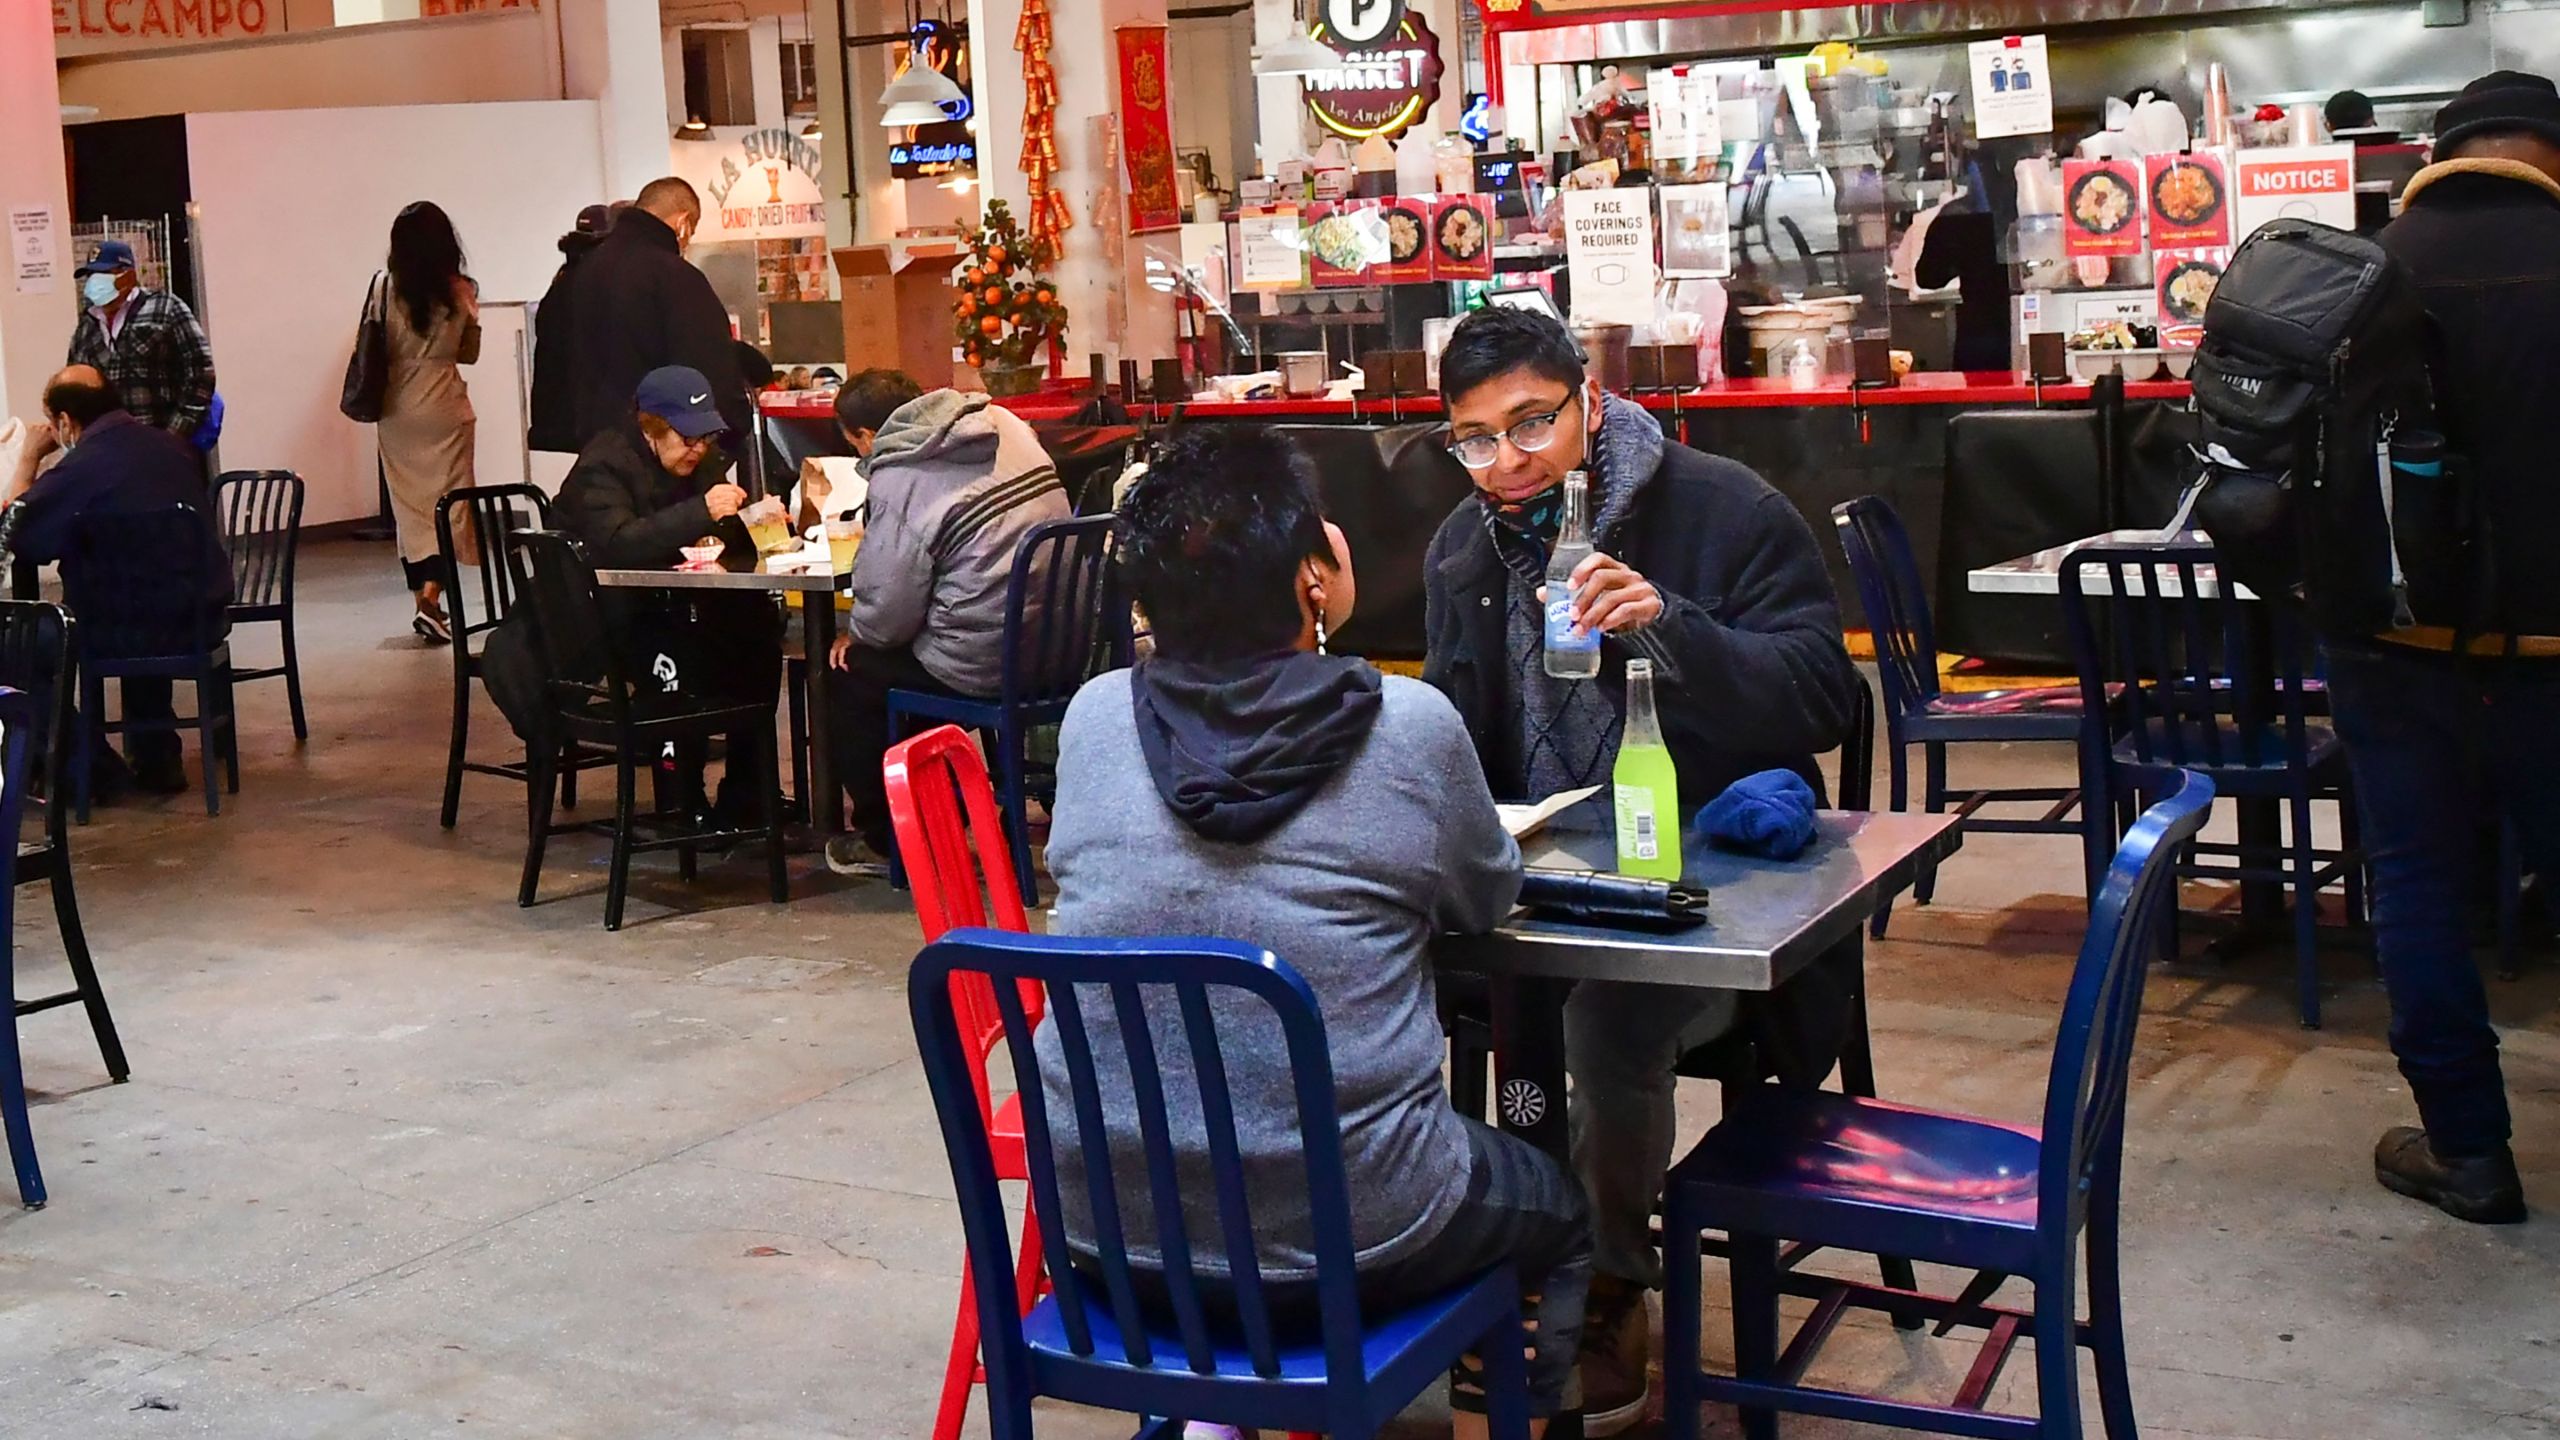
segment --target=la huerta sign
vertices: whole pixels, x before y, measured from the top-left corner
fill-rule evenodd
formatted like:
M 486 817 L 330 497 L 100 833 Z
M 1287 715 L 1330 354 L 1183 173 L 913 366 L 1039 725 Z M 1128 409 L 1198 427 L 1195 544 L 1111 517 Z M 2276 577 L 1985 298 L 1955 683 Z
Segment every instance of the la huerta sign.
M 1425 114 L 1439 94 L 1444 70 L 1439 39 L 1422 17 L 1408 10 L 1395 27 L 1373 40 L 1354 44 L 1334 34 L 1327 23 L 1318 23 L 1309 33 L 1342 57 L 1342 67 L 1302 77 L 1308 105 L 1318 122 L 1330 131 L 1357 140 L 1374 135 L 1394 139 Z
M 781 127 L 715 127 L 711 140 L 674 142 L 671 149 L 675 172 L 696 186 L 705 210 L 695 238 L 706 243 L 823 236 L 826 226 L 824 192 L 819 176 L 820 156 L 817 145 Z

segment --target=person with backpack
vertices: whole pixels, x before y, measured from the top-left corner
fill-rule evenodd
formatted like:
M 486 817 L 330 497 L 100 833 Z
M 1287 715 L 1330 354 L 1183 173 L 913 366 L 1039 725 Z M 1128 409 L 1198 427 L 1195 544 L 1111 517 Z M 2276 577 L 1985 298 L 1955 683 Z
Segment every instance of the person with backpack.
M 2390 1040 L 2422 1123 L 2387 1130 L 2374 1153 L 2378 1182 L 2469 1222 L 2510 1224 L 2526 1218 L 2494 1028 L 2469 940 L 2466 901 L 2486 883 L 2484 833 L 2504 812 L 2536 873 L 2560 878 L 2560 772 L 2548 759 L 2560 742 L 2560 571 L 2547 558 L 2560 537 L 2560 474 L 2553 457 L 2552 419 L 2560 407 L 2560 91 L 2549 78 L 2503 70 L 2471 83 L 2437 115 L 2434 161 L 2406 187 L 2404 212 L 2378 239 L 2414 287 L 2433 331 L 2427 364 L 2444 460 L 2393 439 L 2397 510 L 2412 515 L 2400 528 L 2410 622 L 2327 644 L 2334 719 L 2353 773 L 2373 880 L 2373 923 L 2392 1014 Z M 2430 530 L 2423 510 L 2451 501 L 2468 522 Z

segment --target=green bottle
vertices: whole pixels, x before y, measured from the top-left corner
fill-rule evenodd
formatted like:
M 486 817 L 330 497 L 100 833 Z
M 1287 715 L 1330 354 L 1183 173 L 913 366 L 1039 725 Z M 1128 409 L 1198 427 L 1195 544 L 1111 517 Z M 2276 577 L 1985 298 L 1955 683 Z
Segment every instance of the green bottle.
M 1626 664 L 1627 698 L 1622 736 L 1613 771 L 1618 871 L 1630 875 L 1677 881 L 1682 877 L 1680 809 L 1675 769 L 1660 728 L 1654 696 L 1652 663 L 1638 658 Z

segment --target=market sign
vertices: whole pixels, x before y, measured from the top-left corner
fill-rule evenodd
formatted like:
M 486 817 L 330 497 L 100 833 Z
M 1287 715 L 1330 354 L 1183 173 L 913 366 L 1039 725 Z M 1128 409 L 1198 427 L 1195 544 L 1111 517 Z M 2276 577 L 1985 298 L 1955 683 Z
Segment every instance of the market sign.
M 1357 44 L 1332 28 L 1332 6 L 1328 6 L 1328 19 L 1312 27 L 1311 36 L 1343 58 L 1340 68 L 1302 76 L 1307 103 L 1316 120 L 1329 131 L 1353 139 L 1396 138 L 1426 113 L 1438 96 L 1444 70 L 1439 39 L 1421 16 L 1406 11 L 1392 29 Z
M 64 57 L 174 45 L 260 38 L 283 33 L 287 26 L 284 0 L 52 0 L 51 9 L 57 56 Z
M 820 179 L 820 154 L 817 145 L 781 127 L 714 127 L 711 140 L 675 140 L 671 145 L 672 169 L 698 190 L 705 208 L 695 239 L 703 244 L 821 236 L 826 232 L 825 200 Z

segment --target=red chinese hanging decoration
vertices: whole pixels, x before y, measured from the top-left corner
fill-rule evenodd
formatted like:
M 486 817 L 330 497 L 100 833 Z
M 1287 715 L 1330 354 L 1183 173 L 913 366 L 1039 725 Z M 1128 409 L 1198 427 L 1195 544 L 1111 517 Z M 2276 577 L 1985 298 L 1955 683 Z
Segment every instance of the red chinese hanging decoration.
M 1053 184 L 1060 167 L 1056 143 L 1057 88 L 1050 60 L 1052 25 L 1048 0 L 1025 0 L 1014 44 L 1022 56 L 1024 91 L 1024 134 L 1019 167 L 1029 181 L 1025 228 L 1034 246 L 1053 260 L 1060 248 L 1060 236 L 1075 223 L 1064 193 Z

